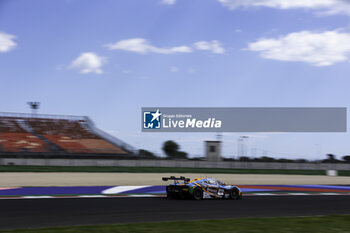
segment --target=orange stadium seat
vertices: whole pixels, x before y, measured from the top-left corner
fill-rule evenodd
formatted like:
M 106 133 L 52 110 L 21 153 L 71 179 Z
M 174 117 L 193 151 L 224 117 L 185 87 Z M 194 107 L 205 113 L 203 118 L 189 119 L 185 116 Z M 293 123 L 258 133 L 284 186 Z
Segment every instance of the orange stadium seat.
M 126 152 L 118 147 L 117 147 L 106 141 L 101 139 L 78 139 L 78 142 L 96 153 L 106 153 L 123 154 L 127 154 L 127 152 Z
M 85 120 L 75 120 L 43 118 L 7 117 L 0 117 L 0 149 L 5 152 L 49 152 L 50 150 L 47 143 L 51 143 L 64 152 L 73 154 L 92 153 L 96 154 L 100 153 L 105 154 L 129 154 L 126 151 L 110 143 L 92 132 L 87 128 L 84 127 Z M 21 125 L 30 131 L 28 132 L 20 126 Z M 29 127 L 25 127 L 26 124 Z M 50 147 L 52 150 L 52 145 Z
M 48 152 L 47 146 L 46 146 L 45 142 L 44 142 L 37 137 L 29 133 L 0 133 L 0 142 L 2 150 L 6 152 L 19 152 L 23 151 L 36 152 Z

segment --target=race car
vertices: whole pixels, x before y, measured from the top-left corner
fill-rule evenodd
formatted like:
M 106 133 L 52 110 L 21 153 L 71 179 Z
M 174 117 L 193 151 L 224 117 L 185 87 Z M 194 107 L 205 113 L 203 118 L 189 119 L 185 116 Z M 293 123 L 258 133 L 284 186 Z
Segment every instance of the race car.
M 174 182 L 166 187 L 167 198 L 191 198 L 196 200 L 207 199 L 213 199 L 217 198 L 224 199 L 230 199 L 235 200 L 242 199 L 242 193 L 240 189 L 236 186 L 228 185 L 213 178 L 198 178 L 191 180 L 182 176 L 180 177 L 171 176 L 169 177 L 163 177 L 162 180 L 164 181 L 173 180 Z

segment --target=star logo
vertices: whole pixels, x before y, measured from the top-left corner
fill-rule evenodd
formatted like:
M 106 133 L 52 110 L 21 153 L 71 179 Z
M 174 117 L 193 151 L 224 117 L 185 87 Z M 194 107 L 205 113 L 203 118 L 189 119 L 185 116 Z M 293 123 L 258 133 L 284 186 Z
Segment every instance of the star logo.
M 143 111 L 143 128 L 146 129 L 157 129 L 161 128 L 161 117 L 162 113 L 161 113 L 158 108 L 156 111 Z
M 162 115 L 159 111 L 159 109 L 157 109 L 156 113 L 151 113 L 151 114 L 153 117 L 151 121 L 152 122 L 155 120 L 159 121 L 159 117 Z

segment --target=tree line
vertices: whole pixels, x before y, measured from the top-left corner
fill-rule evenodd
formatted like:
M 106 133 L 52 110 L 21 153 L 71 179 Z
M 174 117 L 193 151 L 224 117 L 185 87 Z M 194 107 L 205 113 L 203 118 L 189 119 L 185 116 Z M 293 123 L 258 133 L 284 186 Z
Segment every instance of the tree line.
M 223 158 L 223 161 L 229 161 L 252 162 L 271 162 L 294 163 L 305 163 L 310 162 L 333 163 L 350 163 L 350 155 L 346 155 L 341 157 L 341 159 L 337 159 L 334 154 L 327 154 L 325 159 L 321 159 L 316 161 L 313 161 L 305 159 L 299 159 L 301 158 L 296 159 L 276 158 L 271 157 L 267 156 L 256 157 L 252 158 L 247 156 L 243 156 L 236 158 Z M 205 160 L 205 157 L 188 158 L 188 153 L 180 150 L 180 146 L 175 141 L 169 140 L 164 142 L 162 146 L 162 150 L 167 157 L 167 159 L 180 159 L 201 160 Z M 149 159 L 161 159 L 153 153 L 147 150 L 141 149 L 137 152 L 141 157 Z

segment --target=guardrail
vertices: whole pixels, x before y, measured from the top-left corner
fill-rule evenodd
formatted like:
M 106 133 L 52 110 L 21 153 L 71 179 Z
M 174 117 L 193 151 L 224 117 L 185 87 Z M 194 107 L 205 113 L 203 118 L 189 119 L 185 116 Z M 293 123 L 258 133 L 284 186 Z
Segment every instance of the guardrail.
M 82 159 L 58 158 L 0 158 L 0 165 L 31 165 L 54 166 L 110 166 L 133 167 L 179 167 L 202 168 L 220 168 L 243 169 L 275 169 L 298 170 L 350 170 L 350 164 L 319 163 L 285 163 L 269 162 L 271 163 L 263 162 L 248 162 L 224 161 L 216 162 L 204 161 L 158 160 L 142 160 L 112 159 L 114 158 L 106 159 L 86 158 Z

